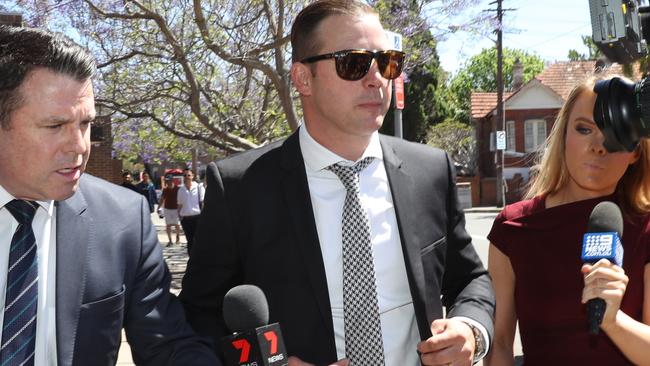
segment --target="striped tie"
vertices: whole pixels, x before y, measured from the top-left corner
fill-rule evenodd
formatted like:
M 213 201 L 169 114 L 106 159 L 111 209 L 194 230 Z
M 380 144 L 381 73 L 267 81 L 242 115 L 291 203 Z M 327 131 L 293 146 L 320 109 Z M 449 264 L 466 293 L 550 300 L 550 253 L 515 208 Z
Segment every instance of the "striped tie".
M 0 366 L 13 366 L 34 365 L 34 359 L 38 289 L 38 266 L 36 252 L 37 251 L 35 238 L 31 224 L 36 211 L 36 203 L 19 200 L 14 200 L 4 205 L 18 222 L 19 225 L 12 239 L 10 248 L 2 333 L 2 343 L 0 351 Z

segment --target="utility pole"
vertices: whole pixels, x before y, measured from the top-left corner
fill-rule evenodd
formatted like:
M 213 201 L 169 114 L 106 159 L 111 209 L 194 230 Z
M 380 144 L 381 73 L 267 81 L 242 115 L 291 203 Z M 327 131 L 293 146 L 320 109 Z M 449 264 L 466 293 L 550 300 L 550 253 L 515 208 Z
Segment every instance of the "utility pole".
M 497 22 L 497 28 L 495 32 L 497 36 L 496 44 L 497 54 L 497 73 L 496 77 L 497 89 L 497 96 L 496 119 L 493 124 L 492 129 L 496 138 L 498 131 L 505 131 L 505 118 L 503 98 L 504 91 L 503 74 L 503 12 L 517 9 L 503 9 L 502 4 L 503 0 L 494 0 L 490 5 L 496 4 Z M 504 149 L 495 148 L 494 162 L 496 169 L 496 204 L 499 208 L 505 206 L 505 182 L 503 178 L 504 160 Z
M 497 74 L 497 97 L 496 130 L 505 131 L 505 119 L 503 105 L 503 94 L 504 90 L 503 79 L 503 40 L 502 31 L 503 17 L 502 0 L 497 0 Z M 497 207 L 501 207 L 505 206 L 505 191 L 503 175 L 504 161 L 504 150 L 496 149 L 495 153 L 496 173 L 496 183 Z

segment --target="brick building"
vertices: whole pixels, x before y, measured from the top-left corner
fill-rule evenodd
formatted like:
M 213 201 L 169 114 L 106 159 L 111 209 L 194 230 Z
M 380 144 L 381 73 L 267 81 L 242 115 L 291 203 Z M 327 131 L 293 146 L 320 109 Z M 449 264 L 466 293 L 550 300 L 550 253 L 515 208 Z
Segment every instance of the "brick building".
M 122 161 L 117 159 L 113 158 L 112 138 L 110 118 L 106 117 L 97 117 L 91 128 L 91 145 L 92 145 L 90 157 L 87 165 L 86 172 L 109 181 L 117 184 L 121 183 Z
M 20 27 L 22 26 L 22 15 L 18 13 L 4 12 L 0 12 L 0 25 L 6 25 Z

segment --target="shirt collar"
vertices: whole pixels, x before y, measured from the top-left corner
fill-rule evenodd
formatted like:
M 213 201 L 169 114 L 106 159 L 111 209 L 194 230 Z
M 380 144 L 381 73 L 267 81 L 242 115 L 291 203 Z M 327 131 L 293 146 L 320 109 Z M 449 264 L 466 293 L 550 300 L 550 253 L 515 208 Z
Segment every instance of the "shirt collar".
M 315 171 L 321 171 L 331 165 L 342 162 L 345 164 L 354 164 L 355 162 L 346 159 L 331 151 L 316 141 L 309 133 L 304 122 L 299 128 L 299 141 L 301 150 L 305 164 L 308 170 Z M 372 157 L 378 160 L 383 160 L 383 154 L 380 143 L 378 132 L 374 132 L 371 137 L 370 143 L 358 161 L 368 157 Z
M 5 205 L 16 198 L 8 192 L 6 190 L 1 184 L 0 186 L 0 208 L 4 208 Z M 51 216 L 53 212 L 53 206 L 54 200 L 48 200 L 46 201 L 34 201 L 41 207 Z

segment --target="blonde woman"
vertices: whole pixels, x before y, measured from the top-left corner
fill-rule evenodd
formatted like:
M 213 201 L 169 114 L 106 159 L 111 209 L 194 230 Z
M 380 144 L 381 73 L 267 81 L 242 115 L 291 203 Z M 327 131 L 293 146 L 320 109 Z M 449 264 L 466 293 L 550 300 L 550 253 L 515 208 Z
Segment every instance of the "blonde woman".
M 650 364 L 650 281 L 650 163 L 648 155 L 650 143 L 644 139 L 633 152 L 608 153 L 603 146 L 604 137 L 594 122 L 593 113 L 596 96 L 593 90 L 595 78 L 573 89 L 559 114 L 542 152 L 538 172 L 525 200 L 505 207 L 496 219 L 490 233 L 489 270 L 492 277 L 497 301 L 494 345 L 484 364 L 492 366 L 513 365 L 513 342 L 517 320 L 519 324 L 525 366 L 546 365 L 609 365 Z M 623 242 L 625 253 L 622 269 L 604 259 L 592 266 L 581 263 L 582 236 L 586 230 L 588 218 L 595 205 L 604 200 L 614 201 L 622 208 L 624 219 Z M 599 297 L 605 299 L 607 308 L 599 335 L 589 335 L 587 326 L 586 301 Z

